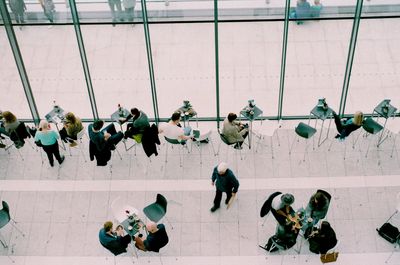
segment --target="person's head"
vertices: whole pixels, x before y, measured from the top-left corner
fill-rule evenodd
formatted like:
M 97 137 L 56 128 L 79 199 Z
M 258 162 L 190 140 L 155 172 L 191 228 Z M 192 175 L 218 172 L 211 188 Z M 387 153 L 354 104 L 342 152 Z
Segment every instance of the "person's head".
M 2 115 L 5 122 L 8 123 L 12 123 L 16 121 L 16 116 L 12 113 L 9 111 L 4 111 Z
M 103 227 L 104 227 L 105 232 L 110 232 L 112 230 L 113 224 L 111 221 L 106 221 L 108 222 L 105 222 Z
M 327 201 L 327 199 L 325 195 L 321 192 L 316 192 L 312 197 L 312 203 L 315 205 L 319 206 L 323 206 Z
M 293 204 L 294 200 L 295 200 L 293 195 L 288 193 L 287 193 L 283 195 L 282 194 L 281 201 L 285 206 L 291 206 L 289 205 Z
M 93 124 L 93 128 L 95 131 L 99 131 L 103 126 L 104 125 L 104 121 L 102 120 L 95 120 Z
M 76 119 L 75 115 L 71 112 L 69 112 L 65 115 L 65 119 L 71 123 L 76 123 Z
M 47 121 L 45 120 L 41 120 L 39 124 L 39 130 L 42 131 L 47 130 L 49 129 L 49 125 Z
M 230 122 L 233 122 L 237 117 L 238 116 L 234 113 L 229 113 L 227 119 L 228 117 L 228 121 Z
M 180 121 L 181 114 L 178 112 L 174 112 L 171 117 L 171 120 L 176 123 Z
M 139 116 L 140 114 L 139 110 L 136 108 L 132 108 L 131 110 L 131 114 L 135 117 Z
M 153 233 L 157 232 L 158 228 L 157 229 L 157 224 L 154 222 L 151 221 L 146 224 L 146 228 L 148 232 Z
M 225 162 L 221 162 L 217 167 L 217 171 L 219 175 L 224 175 L 226 172 L 228 168 L 228 164 Z
M 355 112 L 353 119 L 353 123 L 358 126 L 361 126 L 363 121 L 363 113 L 360 111 L 356 111 L 358 112 Z
M 320 227 L 320 231 L 321 233 L 325 233 L 326 231 L 330 230 L 331 227 L 329 222 L 325 221 L 322 221 Z
M 316 5 L 320 5 L 320 0 L 314 0 L 314 4 Z

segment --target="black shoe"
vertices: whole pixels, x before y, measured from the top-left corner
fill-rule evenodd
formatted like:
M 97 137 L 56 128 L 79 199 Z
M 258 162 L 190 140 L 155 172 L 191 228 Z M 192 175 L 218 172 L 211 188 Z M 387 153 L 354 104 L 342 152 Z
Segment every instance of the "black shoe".
M 239 145 L 237 143 L 234 147 L 234 149 L 236 149 L 240 150 L 243 148 Z
M 60 165 L 64 162 L 65 158 L 65 156 L 61 156 L 61 160 L 59 162 Z
M 5 148 L 7 146 L 5 144 L 1 143 L 0 144 L 0 148 Z
M 229 202 L 230 198 L 228 200 L 228 197 L 225 201 L 226 206 Z
M 215 212 L 219 207 L 220 206 L 216 206 L 214 205 L 210 210 L 211 212 Z
M 117 147 L 113 144 L 111 145 L 110 146 L 110 150 L 115 150 L 116 148 Z
M 54 167 L 54 162 L 50 162 L 50 166 L 53 167 Z
M 337 134 L 335 137 L 336 139 L 340 137 L 340 134 Z

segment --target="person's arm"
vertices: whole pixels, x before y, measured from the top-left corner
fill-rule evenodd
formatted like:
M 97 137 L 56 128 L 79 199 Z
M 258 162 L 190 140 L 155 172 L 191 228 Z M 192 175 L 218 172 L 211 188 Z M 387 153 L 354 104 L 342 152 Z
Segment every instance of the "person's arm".
M 232 194 L 236 194 L 238 190 L 239 186 L 239 183 L 237 179 L 234 175 L 232 171 L 228 169 L 229 171 L 229 175 L 230 181 L 231 183 L 233 188 L 232 193 Z
M 218 175 L 216 168 L 214 168 L 211 179 L 212 179 L 212 185 L 214 185 L 217 177 L 217 173 Z

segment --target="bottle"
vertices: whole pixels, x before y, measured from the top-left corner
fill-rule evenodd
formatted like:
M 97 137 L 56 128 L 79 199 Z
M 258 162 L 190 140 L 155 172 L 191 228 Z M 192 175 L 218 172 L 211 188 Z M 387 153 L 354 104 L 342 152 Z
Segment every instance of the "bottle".
M 59 113 L 60 111 L 60 109 L 58 105 L 57 105 L 55 100 L 53 100 L 53 107 L 55 111 L 55 113 Z
M 124 114 L 122 108 L 120 104 L 118 104 L 118 113 L 120 117 L 121 117 L 125 116 L 122 114 Z

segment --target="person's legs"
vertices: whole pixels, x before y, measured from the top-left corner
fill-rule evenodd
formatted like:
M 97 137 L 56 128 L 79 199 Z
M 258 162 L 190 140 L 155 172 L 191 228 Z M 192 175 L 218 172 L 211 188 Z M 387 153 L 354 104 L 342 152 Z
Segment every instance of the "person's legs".
M 231 199 L 232 195 L 232 193 L 230 192 L 226 192 L 227 196 L 226 201 L 225 199 L 225 204 L 228 204 L 230 199 Z
M 117 17 L 120 21 L 124 21 L 123 16 L 122 9 L 121 0 L 115 0 L 115 4 L 117 8 L 118 12 L 117 13 Z
M 133 7 L 131 8 L 125 8 L 126 17 L 128 21 L 133 22 L 134 20 L 134 9 Z
M 49 146 L 43 146 L 43 148 L 46 153 L 48 157 L 49 162 L 52 167 L 54 166 L 54 161 L 52 147 L 51 145 Z
M 52 150 L 53 153 L 60 165 L 61 164 L 62 164 L 65 158 L 64 155 L 62 158 L 59 151 L 59 147 L 57 141 L 55 144 L 51 146 Z
M 339 133 L 339 135 L 342 131 L 343 127 L 343 125 L 338 115 L 334 112 L 333 113 L 334 119 L 337 130 Z
M 103 129 L 102 130 L 103 133 L 104 131 L 109 133 L 112 136 L 116 134 L 117 133 L 115 127 L 113 123 L 110 124 Z
M 135 237 L 134 239 L 135 243 L 135 246 L 139 249 L 143 251 L 147 251 L 144 244 L 143 240 L 139 237 Z
M 216 192 L 215 197 L 213 203 L 214 203 L 214 207 L 218 208 L 220 207 L 220 203 L 222 198 L 222 191 L 221 191 L 217 189 L 216 188 Z
M 116 20 L 115 9 L 115 5 L 114 0 L 108 0 L 109 7 L 111 12 L 113 22 L 117 21 Z
M 122 140 L 124 136 L 122 132 L 119 132 L 115 134 L 110 137 L 107 142 L 111 145 L 116 145 Z

